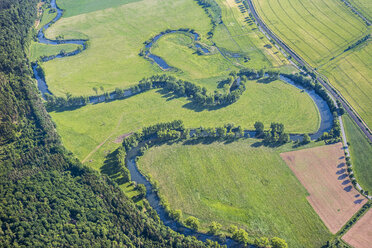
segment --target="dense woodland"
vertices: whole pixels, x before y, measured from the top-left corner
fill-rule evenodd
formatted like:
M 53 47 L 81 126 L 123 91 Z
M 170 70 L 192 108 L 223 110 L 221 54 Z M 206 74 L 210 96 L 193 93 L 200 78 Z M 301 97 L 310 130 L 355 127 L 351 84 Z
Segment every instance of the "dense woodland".
M 30 77 L 31 71 L 24 51 L 28 43 L 33 24 L 35 20 L 37 0 L 1 0 L 0 5 L 0 155 L 0 247 L 139 247 L 219 247 L 211 242 L 203 243 L 192 238 L 177 234 L 161 224 L 151 210 L 145 208 L 140 211 L 134 203 L 124 195 L 115 183 L 84 166 L 63 148 L 54 126 L 41 101 L 33 82 Z

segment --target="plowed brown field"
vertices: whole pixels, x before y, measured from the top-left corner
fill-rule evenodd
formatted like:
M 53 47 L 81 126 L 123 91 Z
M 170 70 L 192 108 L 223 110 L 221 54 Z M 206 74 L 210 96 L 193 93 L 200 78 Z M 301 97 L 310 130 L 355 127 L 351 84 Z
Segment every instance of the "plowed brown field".
M 346 163 L 344 155 L 343 147 L 341 143 L 337 144 L 301 150 L 292 152 L 282 153 L 281 156 L 292 170 L 296 176 L 308 191 L 309 195 L 307 198 L 309 202 L 332 233 L 336 233 L 358 210 L 367 200 L 355 190 L 348 177 Z
M 346 242 L 351 245 L 355 248 L 371 248 L 372 246 L 372 210 L 369 210 L 348 232 L 344 235 L 342 239 Z

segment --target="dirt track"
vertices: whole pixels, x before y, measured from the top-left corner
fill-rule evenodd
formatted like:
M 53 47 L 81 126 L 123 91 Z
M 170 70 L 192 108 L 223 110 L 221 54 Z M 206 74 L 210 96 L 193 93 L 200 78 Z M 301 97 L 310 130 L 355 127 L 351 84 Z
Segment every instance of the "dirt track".
M 355 190 L 348 177 L 346 170 L 346 160 L 345 162 L 343 147 L 341 143 L 336 143 L 338 144 L 307 149 L 292 152 L 282 153 L 281 156 L 310 194 L 307 198 L 309 202 L 332 233 L 336 233 L 359 209 L 367 200 Z

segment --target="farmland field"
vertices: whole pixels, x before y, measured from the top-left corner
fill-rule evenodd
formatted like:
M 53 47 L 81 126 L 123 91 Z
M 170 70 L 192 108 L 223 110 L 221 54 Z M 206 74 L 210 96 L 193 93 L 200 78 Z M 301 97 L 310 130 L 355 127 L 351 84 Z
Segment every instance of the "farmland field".
M 97 146 L 113 133 L 108 143 L 112 145 L 111 141 L 120 135 L 131 132 L 152 124 L 178 119 L 182 119 L 187 127 L 213 127 L 223 125 L 227 123 L 233 123 L 252 130 L 255 121 L 260 120 L 267 126 L 272 122 L 280 122 L 284 124 L 287 132 L 300 133 L 317 131 L 319 124 L 319 115 L 314 102 L 307 94 L 292 86 L 279 81 L 266 84 L 249 81 L 246 85 L 247 89 L 236 103 L 216 110 L 199 110 L 184 98 L 171 99 L 154 91 L 144 93 L 122 100 L 94 105 L 89 105 L 73 111 L 55 112 L 50 113 L 57 126 L 57 130 L 61 134 L 64 145 L 82 160 Z M 98 159 L 91 166 L 98 166 L 102 161 Z M 99 154 L 103 157 L 103 151 Z
M 370 39 L 355 47 L 345 52 L 348 47 L 354 44 L 359 40 L 371 33 L 371 29 L 340 0 L 328 0 L 324 1 L 318 0 L 286 0 L 282 1 L 276 0 L 253 0 L 256 9 L 261 17 L 272 31 L 287 44 L 309 64 L 327 77 L 332 85 L 339 91 L 363 119 L 369 127 L 372 126 L 372 80 L 371 62 L 372 48 Z M 370 13 L 371 6 L 370 1 L 357 0 L 352 2 L 357 3 L 359 7 L 363 6 L 363 10 Z
M 342 239 L 355 248 L 368 248 L 372 246 L 372 230 L 371 226 L 372 220 L 372 211 L 370 210 L 342 237 Z
M 367 30 L 367 27 L 362 20 L 358 19 L 340 0 L 328 0 L 324 1 L 320 0 L 280 0 L 253 0 L 256 8 L 261 17 L 271 29 L 311 65 L 316 67 L 333 57 L 339 54 L 348 47 L 349 43 L 352 43 L 361 38 Z
M 326 146 L 307 149 L 291 152 L 281 153 L 282 157 L 309 193 L 308 200 L 328 228 L 333 233 L 337 233 L 340 229 L 359 209 L 367 200 L 356 191 L 348 178 L 342 143 Z
M 372 69 L 372 42 L 367 40 L 367 42 L 354 49 L 350 52 L 345 53 L 335 59 L 335 60 L 328 63 L 323 66 L 320 71 L 327 76 L 333 86 L 335 86 L 360 115 L 370 128 L 372 125 Z
M 256 148 L 251 146 L 257 140 L 245 140 L 226 144 L 216 142 L 209 145 L 184 145 L 180 144 L 163 146 L 152 148 L 138 161 L 138 166 L 159 183 L 160 191 L 168 200 L 172 209 L 181 209 L 186 216 L 192 215 L 200 219 L 204 230 L 213 220 L 222 224 L 225 231 L 230 224 L 245 228 L 251 237 L 270 236 L 278 236 L 285 239 L 291 247 L 320 247 L 331 235 L 306 199 L 307 193 L 278 154 L 289 147 L 275 149 L 260 147 Z
M 359 129 L 349 116 L 345 115 L 343 118 L 347 139 L 350 145 L 349 148 L 351 155 L 351 160 L 353 167 L 353 171 L 358 182 L 362 187 L 365 190 L 372 192 L 372 177 L 371 173 L 372 165 L 372 144 L 370 144 L 365 136 Z
M 372 20 L 372 5 L 370 0 L 351 0 L 347 1 L 349 2 L 360 12 L 364 15 L 367 19 Z

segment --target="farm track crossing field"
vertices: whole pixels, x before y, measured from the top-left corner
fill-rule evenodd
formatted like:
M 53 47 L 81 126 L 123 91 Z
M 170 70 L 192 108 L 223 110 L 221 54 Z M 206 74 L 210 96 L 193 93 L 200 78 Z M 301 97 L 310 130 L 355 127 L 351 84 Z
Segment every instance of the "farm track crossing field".
M 328 228 L 333 233 L 337 233 L 340 229 L 360 208 L 367 200 L 356 191 L 348 178 L 342 143 L 337 144 L 284 153 L 280 154 L 309 193 L 308 200 Z
M 355 248 L 368 248 L 372 247 L 372 230 L 371 226 L 372 222 L 372 210 L 370 210 L 348 231 L 342 238 L 342 239 Z
M 287 132 L 300 133 L 317 131 L 319 124 L 319 115 L 314 102 L 308 95 L 293 86 L 277 81 L 267 84 L 258 83 L 250 80 L 246 85 L 247 89 L 236 103 L 216 110 L 201 110 L 194 107 L 186 98 L 178 98 L 174 99 L 169 95 L 162 95 L 153 90 L 127 99 L 108 103 L 102 103 L 95 105 L 89 105 L 73 111 L 57 112 L 50 113 L 57 125 L 57 129 L 66 147 L 72 151 L 82 160 L 97 146 L 113 132 L 112 140 L 119 136 L 152 124 L 178 119 L 182 119 L 187 127 L 214 127 L 223 125 L 227 123 L 233 123 L 252 130 L 255 121 L 260 120 L 268 127 L 272 121 L 284 123 Z M 96 160 L 93 166 L 97 166 L 102 160 Z M 107 148 L 101 148 L 100 155 L 104 157 L 102 153 Z M 118 122 L 122 118 L 121 124 Z
M 351 160 L 353 167 L 353 171 L 358 183 L 360 184 L 363 189 L 369 192 L 372 192 L 372 145 L 365 136 L 360 130 L 349 116 L 345 115 L 343 118 L 347 139 L 350 144 L 349 148 L 351 155 Z
M 361 38 L 367 30 L 366 25 L 355 15 L 338 0 L 278 0 L 253 0 L 256 8 L 261 17 L 271 29 L 311 65 L 316 67 L 342 52 L 350 44 Z
M 225 231 L 231 223 L 247 230 L 251 237 L 270 236 L 277 236 L 285 239 L 291 247 L 320 247 L 331 235 L 306 199 L 307 193 L 278 154 L 289 148 L 288 146 L 275 149 L 253 146 L 257 140 L 251 139 L 226 144 L 217 142 L 210 144 L 184 145 L 180 144 L 163 146 L 152 148 L 138 161 L 139 168 L 146 173 L 151 174 L 152 178 L 158 181 L 161 193 L 167 198 L 172 209 L 181 209 L 186 217 L 190 215 L 195 216 L 200 219 L 204 230 L 213 220 L 222 224 Z

